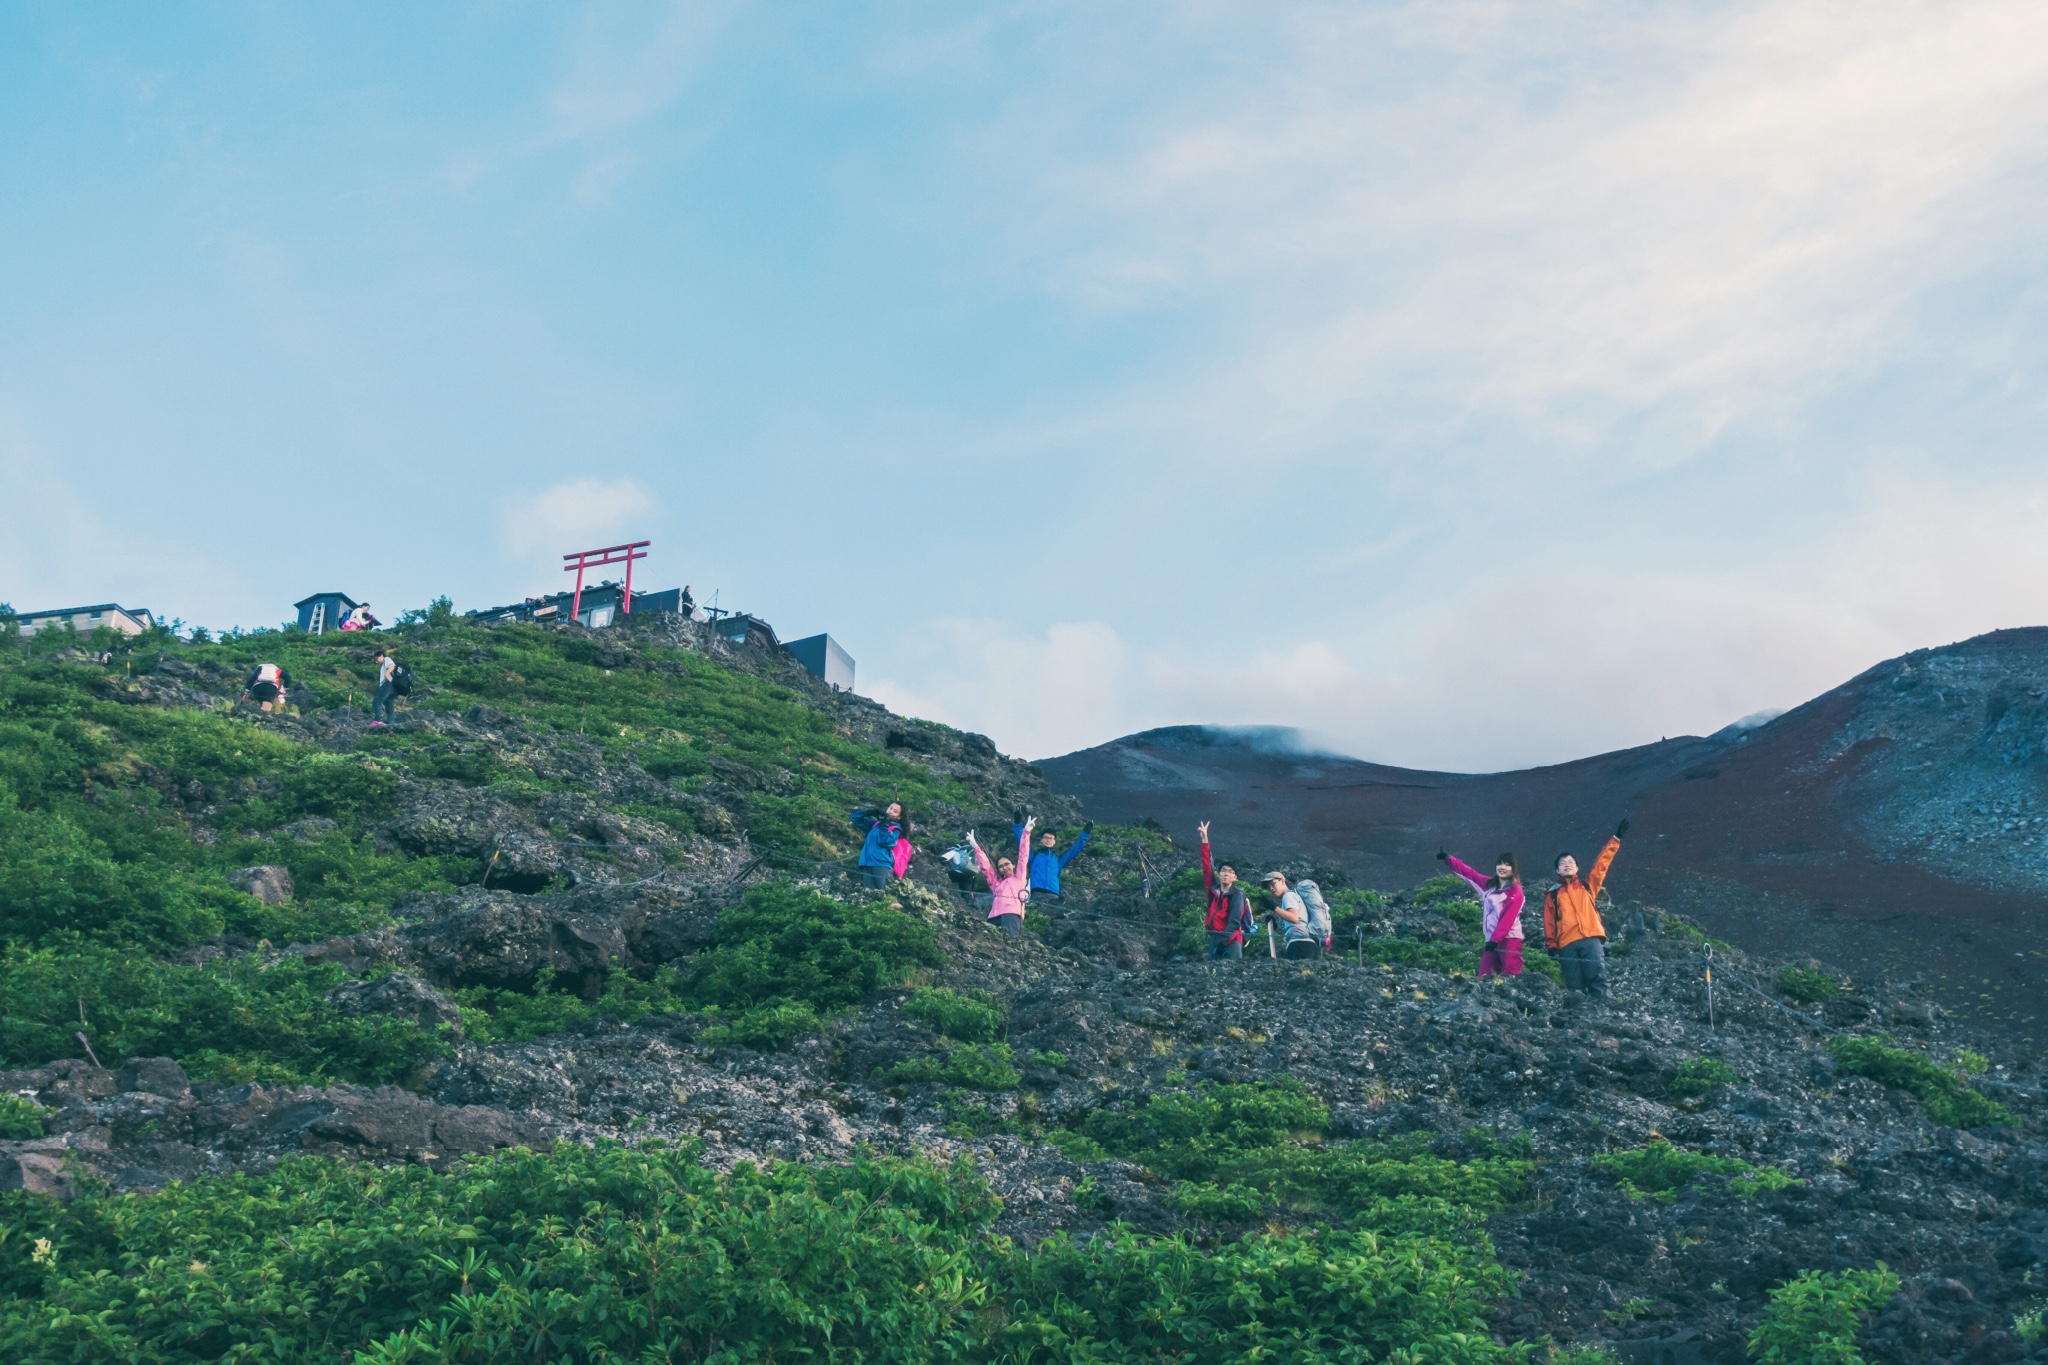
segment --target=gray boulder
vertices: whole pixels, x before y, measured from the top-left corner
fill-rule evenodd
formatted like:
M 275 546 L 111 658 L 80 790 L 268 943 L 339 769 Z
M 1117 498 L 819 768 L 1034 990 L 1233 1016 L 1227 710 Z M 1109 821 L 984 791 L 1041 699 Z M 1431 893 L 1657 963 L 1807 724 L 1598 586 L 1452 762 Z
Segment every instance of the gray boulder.
M 123 1064 L 117 1075 L 116 1084 L 118 1092 L 140 1092 L 172 1099 L 189 1094 L 191 1087 L 188 1076 L 177 1062 L 168 1057 L 132 1058 Z
M 457 1005 L 451 998 L 418 978 L 402 973 L 394 973 L 371 980 L 355 980 L 344 982 L 328 993 L 327 1001 L 343 1013 L 350 1016 L 385 1015 L 409 1020 L 424 1028 L 459 1024 L 461 1015 Z
M 251 895 L 264 904 L 271 906 L 282 904 L 293 897 L 294 888 L 289 869 L 281 865 L 260 865 L 236 869 L 228 875 L 231 884 Z

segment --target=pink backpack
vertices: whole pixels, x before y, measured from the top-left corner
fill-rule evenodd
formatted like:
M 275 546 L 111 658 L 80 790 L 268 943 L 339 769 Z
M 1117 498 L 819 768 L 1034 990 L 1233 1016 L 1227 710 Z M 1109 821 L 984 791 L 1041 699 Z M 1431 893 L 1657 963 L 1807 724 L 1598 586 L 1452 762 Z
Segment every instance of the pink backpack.
M 898 838 L 893 850 L 893 875 L 899 879 L 904 877 L 916 850 L 906 834 Z

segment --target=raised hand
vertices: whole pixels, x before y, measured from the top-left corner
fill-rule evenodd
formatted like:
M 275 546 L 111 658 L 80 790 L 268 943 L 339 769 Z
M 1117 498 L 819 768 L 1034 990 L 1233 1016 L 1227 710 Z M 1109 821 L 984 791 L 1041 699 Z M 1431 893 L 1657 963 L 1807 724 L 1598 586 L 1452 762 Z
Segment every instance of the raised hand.
M 1620 838 L 1625 837 L 1630 827 L 1630 820 L 1624 817 L 1619 823 L 1615 831 L 1615 837 Z
M 1205 821 L 1199 823 L 1198 828 L 1201 842 L 1208 843 L 1209 839 L 1210 822 Z
M 1440 849 L 1435 858 L 1441 862 L 1448 862 L 1448 854 L 1446 849 L 1440 847 Z
M 967 841 L 971 847 L 978 848 L 979 847 L 975 832 L 971 828 L 967 833 Z
M 1025 819 L 1023 823 L 1025 832 L 1029 834 L 1035 829 L 1038 822 L 1036 816 L 1030 816 Z

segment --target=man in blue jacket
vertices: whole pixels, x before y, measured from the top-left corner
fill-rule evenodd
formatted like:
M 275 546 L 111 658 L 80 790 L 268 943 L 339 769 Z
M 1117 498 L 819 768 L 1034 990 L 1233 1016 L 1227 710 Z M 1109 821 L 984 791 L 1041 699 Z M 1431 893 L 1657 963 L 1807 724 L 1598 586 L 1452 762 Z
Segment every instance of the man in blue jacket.
M 1063 855 L 1056 851 L 1056 837 L 1049 830 L 1041 834 L 1038 848 L 1034 849 L 1029 860 L 1030 889 L 1034 897 L 1045 895 L 1057 899 L 1061 897 L 1061 873 L 1086 845 L 1092 831 L 1092 821 L 1084 825 L 1082 833 Z M 1023 826 L 1023 813 L 1020 809 L 1016 814 L 1014 833 L 1022 834 Z
M 866 834 L 858 861 L 860 878 L 867 888 L 877 890 L 886 889 L 894 877 L 894 850 L 903 833 L 903 808 L 899 802 L 890 802 L 880 814 L 862 809 L 851 813 L 852 823 Z

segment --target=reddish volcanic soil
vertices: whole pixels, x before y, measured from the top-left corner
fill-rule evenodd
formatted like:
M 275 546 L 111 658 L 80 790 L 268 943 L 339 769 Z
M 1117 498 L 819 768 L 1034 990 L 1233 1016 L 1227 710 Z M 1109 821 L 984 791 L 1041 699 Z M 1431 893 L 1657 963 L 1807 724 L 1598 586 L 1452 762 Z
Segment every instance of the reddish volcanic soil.
M 1634 822 L 1609 884 L 1618 900 L 1654 903 L 1695 916 L 1710 932 L 1750 949 L 1813 956 L 1862 976 L 1923 977 L 1951 1009 L 2027 1037 L 2048 1020 L 2048 939 L 2048 628 L 2004 631 L 1889 661 L 1759 728 L 1688 737 L 1544 768 L 1489 775 L 1434 774 L 1286 750 L 1279 731 L 1236 732 L 1187 727 L 1151 731 L 1039 764 L 1056 790 L 1080 797 L 1093 817 L 1130 823 L 1150 817 L 1180 841 L 1210 818 L 1220 853 L 1244 862 L 1293 858 L 1340 867 L 1360 885 L 1408 886 L 1438 871 L 1433 855 L 1441 845 L 1482 866 L 1502 849 L 1516 850 L 1533 885 L 1561 849 L 1588 860 L 1624 814 Z

